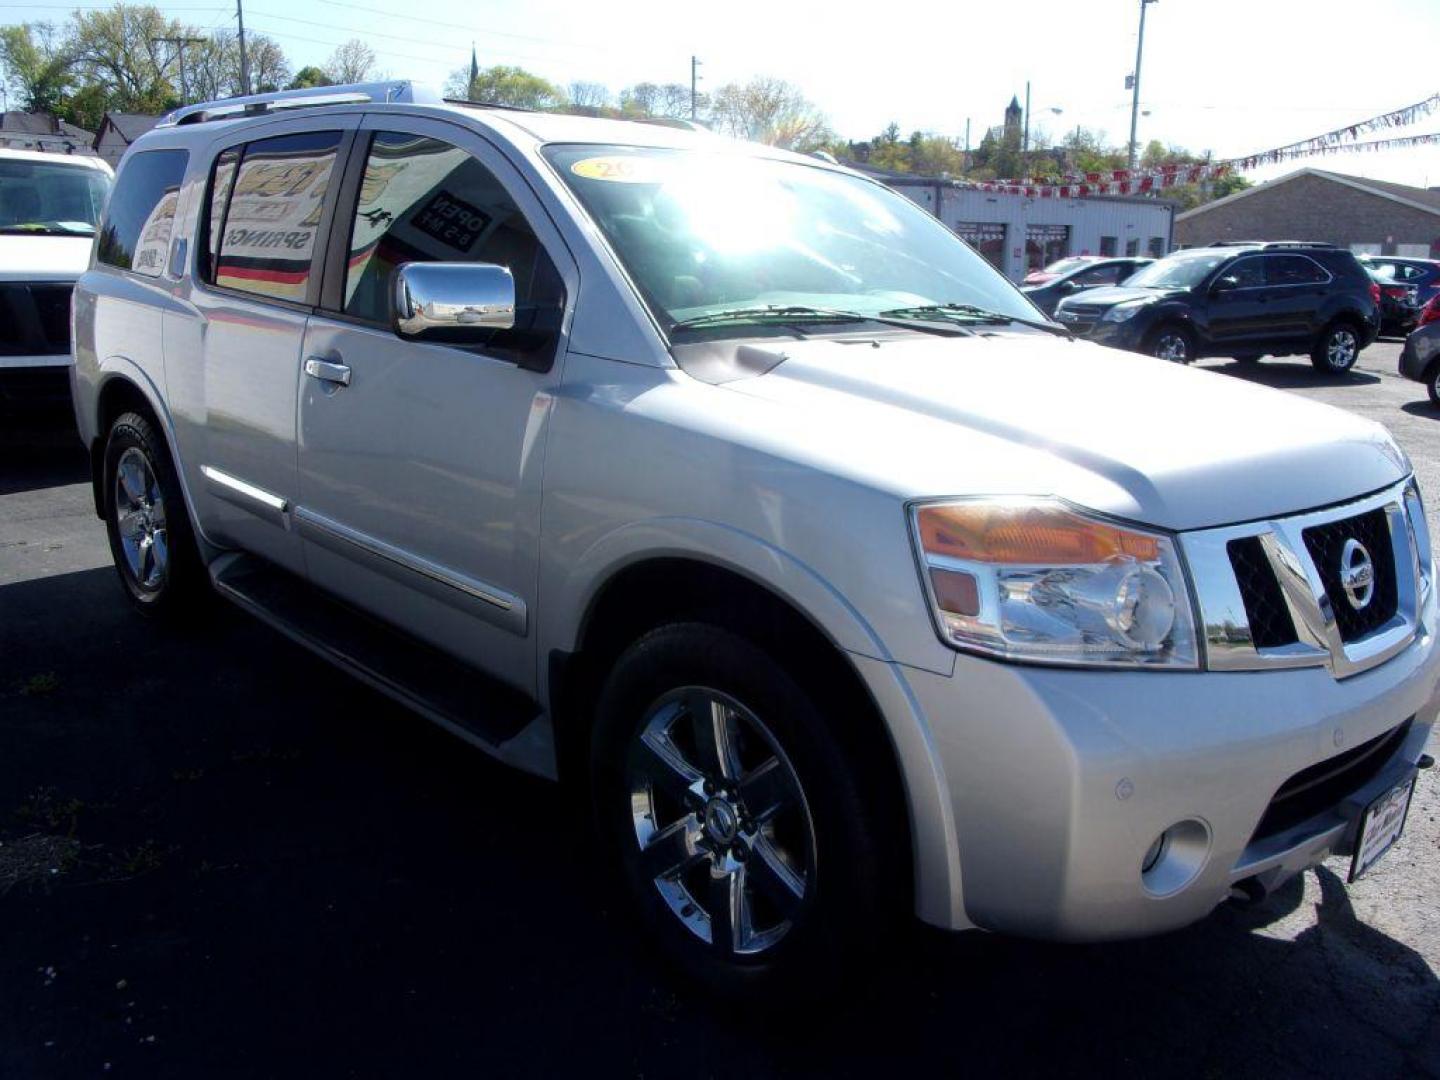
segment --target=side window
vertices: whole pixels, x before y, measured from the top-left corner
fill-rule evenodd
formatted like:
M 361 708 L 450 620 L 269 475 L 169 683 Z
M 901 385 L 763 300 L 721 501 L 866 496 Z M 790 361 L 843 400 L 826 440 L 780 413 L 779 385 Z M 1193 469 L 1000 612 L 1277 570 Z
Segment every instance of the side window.
M 1123 276 L 1122 272 L 1125 268 L 1124 264 L 1114 263 L 1084 270 L 1074 276 L 1075 284 L 1082 286 L 1109 285 L 1117 283 Z
M 343 303 L 345 314 L 373 321 L 389 320 L 391 271 L 402 263 L 420 261 L 465 261 L 491 263 L 509 267 L 516 285 L 517 331 L 546 329 L 542 324 L 552 320 L 557 327 L 562 291 L 559 276 L 523 214 L 497 179 L 479 160 L 447 142 L 411 134 L 379 132 L 372 138 L 351 227 Z M 512 345 L 525 347 L 512 331 Z
M 148 276 L 159 277 L 166 263 L 179 192 L 188 161 L 188 152 L 181 150 L 140 151 L 126 161 L 106 209 L 98 240 L 97 257 L 100 262 Z
M 1237 260 L 1224 270 L 1222 276 L 1233 277 L 1237 279 L 1237 288 L 1253 288 L 1265 285 L 1265 271 L 1262 264 L 1265 260 L 1255 257 L 1250 257 Z
M 208 191 L 206 216 L 205 220 L 206 240 L 203 250 L 204 260 L 202 275 L 207 282 L 214 283 L 220 243 L 223 232 L 224 220 L 234 182 L 236 169 L 240 158 L 240 148 L 228 148 L 219 154 L 213 167 Z
M 272 298 L 301 302 L 306 301 L 313 270 L 312 262 L 327 189 L 330 183 L 341 132 L 325 131 L 281 136 L 245 145 L 235 174 L 221 228 L 213 279 L 215 284 Z M 212 198 L 211 221 L 216 209 Z
M 1311 259 L 1293 255 L 1277 255 L 1265 258 L 1267 280 L 1269 284 L 1279 286 L 1317 284 L 1329 280 L 1326 272 Z

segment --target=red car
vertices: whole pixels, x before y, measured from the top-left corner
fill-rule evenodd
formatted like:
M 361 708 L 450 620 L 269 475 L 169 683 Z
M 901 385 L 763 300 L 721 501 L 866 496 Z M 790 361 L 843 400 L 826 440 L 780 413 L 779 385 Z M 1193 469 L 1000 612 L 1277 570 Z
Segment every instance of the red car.
M 1102 256 L 1087 256 L 1068 256 L 1049 264 L 1041 270 L 1034 270 L 1029 272 L 1024 279 L 1023 284 L 1028 285 L 1035 285 L 1044 284 L 1067 272 L 1077 269 L 1085 264 L 1099 260 Z
M 1436 293 L 1421 310 L 1417 322 L 1417 326 L 1423 326 L 1433 323 L 1440 322 L 1440 293 Z

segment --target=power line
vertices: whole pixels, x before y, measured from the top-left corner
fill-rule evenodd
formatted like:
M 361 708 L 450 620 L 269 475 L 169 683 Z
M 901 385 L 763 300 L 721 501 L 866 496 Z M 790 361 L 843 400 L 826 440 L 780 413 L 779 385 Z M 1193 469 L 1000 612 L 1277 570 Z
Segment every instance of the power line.
M 474 30 L 474 24 L 459 23 L 413 15 L 407 12 L 395 12 L 353 3 L 348 0 L 321 0 L 326 4 L 390 18 L 400 19 L 408 23 L 426 23 L 444 27 L 470 30 Z M 553 38 L 539 37 L 495 30 L 486 26 L 485 31 L 486 36 L 499 36 L 535 42 L 541 44 L 593 50 L 593 43 L 582 43 Z
M 275 19 L 330 30 L 339 33 L 347 32 L 331 23 L 327 23 L 276 14 L 268 11 L 256 9 L 252 7 L 252 17 L 257 15 L 269 19 Z M 437 45 L 432 39 L 422 39 L 401 35 L 368 30 L 363 32 L 364 38 L 379 37 L 409 43 L 425 45 Z M 505 52 L 498 55 L 510 58 L 528 60 L 544 63 L 551 63 L 551 59 L 524 54 Z M 447 45 L 438 47 L 451 47 Z

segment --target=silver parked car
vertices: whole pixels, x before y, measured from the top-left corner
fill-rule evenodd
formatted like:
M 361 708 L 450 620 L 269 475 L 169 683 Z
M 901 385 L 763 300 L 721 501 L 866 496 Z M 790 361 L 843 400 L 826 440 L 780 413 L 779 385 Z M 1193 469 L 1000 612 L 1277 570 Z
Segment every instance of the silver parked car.
M 213 590 L 503 761 L 588 787 L 602 855 L 649 930 L 681 967 L 717 988 L 742 993 L 850 971 L 911 913 L 936 926 L 1085 941 L 1156 933 L 1198 920 L 1227 898 L 1255 898 L 1325 856 L 1349 852 L 1360 875 L 1398 838 L 1437 705 L 1436 603 L 1430 538 L 1408 460 L 1379 426 L 1303 399 L 1071 339 L 933 217 L 877 183 L 831 163 L 669 126 L 448 104 L 404 83 L 283 94 L 182 109 L 130 149 L 75 302 L 75 401 L 121 583 L 141 612 L 182 615 Z

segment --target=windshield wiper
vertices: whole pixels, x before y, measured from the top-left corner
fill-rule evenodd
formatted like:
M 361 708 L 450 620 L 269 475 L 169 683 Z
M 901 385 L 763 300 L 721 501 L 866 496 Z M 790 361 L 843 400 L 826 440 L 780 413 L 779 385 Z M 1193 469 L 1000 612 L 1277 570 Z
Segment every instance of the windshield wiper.
M 1073 340 L 1073 333 L 1067 328 L 1054 322 L 1035 320 L 990 310 L 969 304 L 947 303 L 943 304 L 920 305 L 886 310 L 881 315 L 898 319 L 911 318 L 947 318 L 960 317 L 974 322 L 991 323 L 1012 323 L 1029 327 Z
M 736 308 L 713 312 L 677 321 L 670 325 L 669 332 L 723 324 L 728 322 L 784 325 L 801 321 L 822 322 L 876 322 L 905 329 L 939 334 L 943 336 L 960 336 L 970 332 L 952 324 L 917 321 L 909 316 L 893 317 L 892 313 L 868 314 L 853 311 L 797 305 L 770 305 Z

